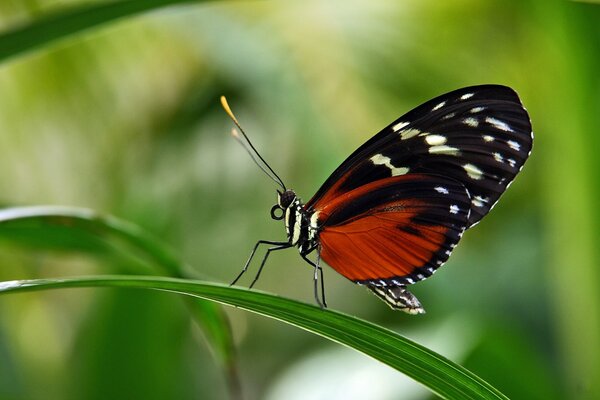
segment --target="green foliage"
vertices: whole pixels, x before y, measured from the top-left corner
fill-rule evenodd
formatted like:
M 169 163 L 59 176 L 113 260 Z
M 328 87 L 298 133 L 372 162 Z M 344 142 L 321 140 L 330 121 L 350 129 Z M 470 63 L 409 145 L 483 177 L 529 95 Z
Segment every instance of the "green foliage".
M 102 276 L 98 277 L 71 279 L 53 279 L 4 282 L 0 284 L 0 291 L 5 293 L 34 290 L 75 287 L 123 287 L 162 290 L 211 300 L 245 309 L 289 323 L 355 349 L 383 362 L 420 382 L 442 397 L 450 399 L 480 398 L 485 399 L 500 399 L 506 397 L 473 374 L 439 355 L 393 332 L 354 317 L 266 294 L 195 281 L 144 277 L 118 277 Z M 62 207 L 27 207 L 3 210 L 0 214 L 0 236 L 13 240 L 32 239 L 34 246 L 40 246 L 38 238 L 45 237 L 54 238 L 53 242 L 45 244 L 57 248 L 82 248 L 75 243 L 90 243 L 88 236 L 110 243 L 121 239 L 175 276 L 182 276 L 181 267 L 160 244 L 136 227 L 111 217 L 103 217 L 88 210 Z M 208 306 L 202 302 L 194 302 L 195 317 L 209 334 L 210 342 L 231 367 L 232 353 L 228 325 L 216 308 Z M 66 229 L 63 235 L 57 235 L 56 227 Z
M 0 61 L 19 55 L 27 51 L 49 44 L 53 42 L 110 22 L 126 17 L 130 17 L 143 12 L 175 4 L 198 3 L 202 0 L 127 0 L 125 1 L 114 1 L 96 4 L 92 3 L 79 5 L 51 15 L 43 16 L 32 23 L 18 27 L 0 36 Z
M 507 399 L 501 393 L 473 374 L 456 364 L 430 350 L 391 331 L 363 320 L 330 310 L 322 310 L 318 307 L 256 291 L 252 291 L 199 281 L 168 278 L 141 277 L 100 276 L 96 277 L 26 280 L 3 282 L 0 286 L 0 293 L 5 293 L 64 288 L 100 287 L 140 288 L 172 292 L 202 298 L 237 307 L 286 322 L 362 352 L 402 372 L 431 389 L 435 393 L 444 399 Z
M 0 238 L 34 247 L 38 249 L 42 248 L 67 251 L 77 250 L 95 253 L 109 249 L 141 258 L 145 263 L 149 263 L 159 273 L 174 277 L 185 277 L 190 269 L 177 260 L 160 242 L 136 226 L 111 216 L 103 216 L 86 209 L 63 207 L 39 206 L 35 207 L 9 208 L 0 211 Z M 239 388 L 236 362 L 234 358 L 233 342 L 228 321 L 220 308 L 206 301 L 189 301 L 190 313 L 202 329 L 211 347 L 222 364 L 224 373 L 228 376 L 231 393 L 237 395 Z
M 475 393 L 502 396 L 476 376 L 480 376 L 511 398 L 551 399 L 600 397 L 600 291 L 597 267 L 600 218 L 596 204 L 600 193 L 598 91 L 600 8 L 596 4 L 534 0 L 519 2 L 456 0 L 445 2 L 213 2 L 164 0 L 130 1 L 31 0 L 0 3 L 0 201 L 3 205 L 58 204 L 77 207 L 8 208 L 0 213 L 0 281 L 86 274 L 96 278 L 38 281 L 29 290 L 61 286 L 141 286 L 190 293 L 281 319 L 365 352 L 426 385 L 437 394 L 459 399 Z M 307 199 L 344 157 L 381 127 L 415 105 L 447 90 L 478 83 L 504 83 L 517 89 L 530 113 L 536 136 L 533 154 L 521 175 L 486 220 L 467 233 L 449 263 L 434 278 L 414 286 L 429 313 L 416 319 L 392 312 L 362 290 L 326 270 L 329 306 L 377 323 L 256 292 L 187 280 L 137 276 L 157 275 L 227 283 L 236 274 L 254 240 L 282 238 L 282 227 L 265 223 L 275 190 L 227 135 L 231 125 L 217 103 L 219 95 L 226 94 L 246 130 L 283 179 Z M 196 299 L 181 303 L 175 296 L 149 291 L 85 289 L 4 296 L 0 302 L 0 399 L 131 398 L 240 398 L 240 377 L 244 398 L 274 399 L 275 388 L 290 382 L 328 394 L 349 386 L 357 398 L 427 398 L 432 395 L 398 379 L 374 381 L 376 363 L 365 357 L 360 369 L 337 363 L 339 371 L 307 371 L 305 361 L 328 353 L 327 343 L 298 329 Z M 292 251 L 274 256 L 258 284 L 282 296 L 312 301 L 310 272 Z M 380 326 L 391 326 L 428 347 L 423 348 Z M 298 391 L 286 385 L 286 399 L 293 400 Z M 473 374 L 437 355 L 441 353 L 477 374 Z M 370 387 L 360 386 L 364 379 L 343 380 L 368 375 Z

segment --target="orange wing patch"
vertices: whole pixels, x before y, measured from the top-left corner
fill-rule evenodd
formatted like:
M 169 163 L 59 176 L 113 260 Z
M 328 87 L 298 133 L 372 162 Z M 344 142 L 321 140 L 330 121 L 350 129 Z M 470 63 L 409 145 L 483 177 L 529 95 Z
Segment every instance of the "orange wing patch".
M 387 280 L 410 275 L 418 268 L 427 266 L 440 249 L 451 250 L 451 247 L 445 247 L 447 228 L 442 226 L 424 227 L 419 228 L 410 223 L 410 213 L 401 213 L 395 212 L 368 216 L 338 227 L 326 228 L 321 232 L 320 237 L 322 248 L 320 257 L 339 273 L 353 281 L 382 280 Z M 431 266 L 437 268 L 434 262 Z
M 446 261 L 462 234 L 467 224 L 470 202 L 466 189 L 458 182 L 431 175 L 399 176 L 378 181 L 352 191 L 337 198 L 319 210 L 321 258 L 339 273 L 351 280 L 360 283 L 400 285 L 413 283 L 429 276 Z

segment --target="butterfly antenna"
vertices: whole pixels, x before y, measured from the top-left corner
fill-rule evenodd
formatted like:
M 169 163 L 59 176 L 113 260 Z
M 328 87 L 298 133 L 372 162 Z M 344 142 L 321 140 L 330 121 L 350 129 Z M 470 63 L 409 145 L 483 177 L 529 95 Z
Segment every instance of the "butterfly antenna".
M 247 144 L 243 141 L 237 129 L 233 128 L 231 133 L 234 138 L 246 151 L 257 166 L 270 178 L 279 185 L 285 189 L 282 183 L 269 172 L 269 170 L 265 169 L 261 164 Z
M 287 190 L 282 180 L 269 165 L 255 148 L 240 125 L 237 119 L 231 110 L 224 95 L 220 97 L 222 106 L 239 130 L 239 132 L 235 129 L 232 129 L 232 135 L 244 148 L 259 168 L 268 176 L 278 184 L 285 190 Z M 239 136 L 240 131 L 245 141 Z

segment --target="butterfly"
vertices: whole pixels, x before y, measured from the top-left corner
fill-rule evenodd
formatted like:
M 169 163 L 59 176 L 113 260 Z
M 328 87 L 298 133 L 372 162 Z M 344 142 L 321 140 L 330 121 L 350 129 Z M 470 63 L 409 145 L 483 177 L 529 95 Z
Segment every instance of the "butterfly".
M 413 314 L 425 313 L 418 299 L 406 287 L 429 277 L 446 261 L 466 230 L 475 225 L 491 210 L 522 168 L 531 152 L 533 136 L 530 119 L 516 92 L 509 87 L 498 85 L 480 85 L 455 90 L 430 100 L 405 114 L 387 126 L 352 153 L 329 177 L 306 204 L 280 178 L 256 150 L 240 126 L 223 96 L 221 103 L 243 135 L 233 131 L 258 166 L 282 188 L 277 191 L 277 202 L 271 210 L 271 218 L 284 221 L 287 237 L 285 241 L 258 240 L 233 286 L 246 271 L 260 245 L 269 245 L 250 288 L 255 284 L 271 252 L 296 246 L 302 258 L 314 268 L 314 292 L 316 301 L 322 308 L 326 306 L 321 260 L 354 283 L 364 286 L 394 309 Z M 318 291 L 319 278 L 321 283 L 321 300 Z M 307 257 L 313 252 L 316 256 L 314 260 Z

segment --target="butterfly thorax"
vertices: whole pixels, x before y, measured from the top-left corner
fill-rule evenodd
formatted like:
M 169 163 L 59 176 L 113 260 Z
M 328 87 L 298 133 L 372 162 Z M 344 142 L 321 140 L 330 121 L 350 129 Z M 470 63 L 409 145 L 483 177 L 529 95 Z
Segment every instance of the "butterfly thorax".
M 314 212 L 310 212 L 306 210 L 301 200 L 293 190 L 289 189 L 284 192 L 278 192 L 278 204 L 273 208 L 278 208 L 283 211 L 283 215 L 278 217 L 272 213 L 273 219 L 284 219 L 287 236 L 290 244 L 299 248 L 300 253 L 306 254 L 315 248 L 318 244 L 318 227 Z

